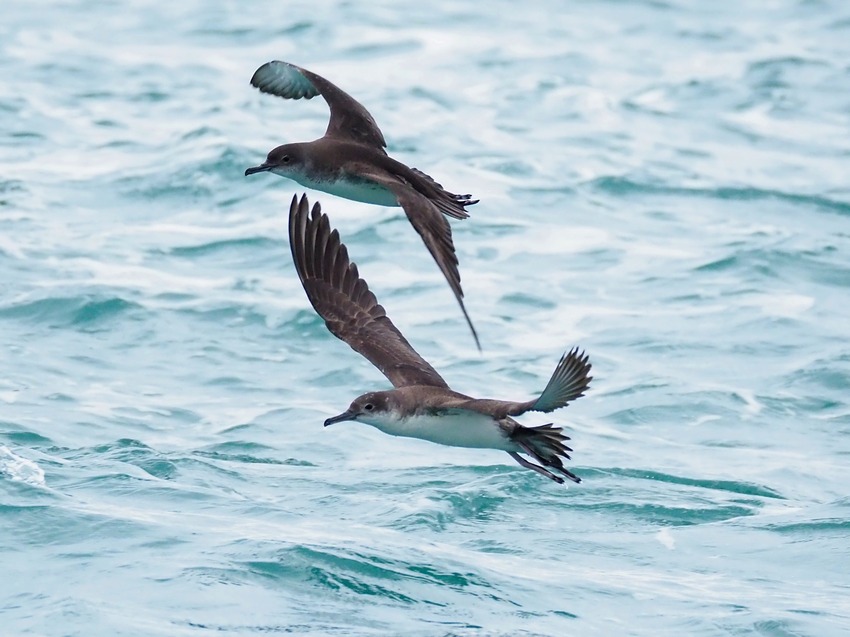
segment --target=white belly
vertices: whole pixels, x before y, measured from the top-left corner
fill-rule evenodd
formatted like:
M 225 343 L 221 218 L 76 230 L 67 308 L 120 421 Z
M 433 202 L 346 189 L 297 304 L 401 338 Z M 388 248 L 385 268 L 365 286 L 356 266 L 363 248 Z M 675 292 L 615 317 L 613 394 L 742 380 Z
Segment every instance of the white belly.
M 360 420 L 374 426 L 385 433 L 397 436 L 417 438 L 449 446 L 494 449 L 508 451 L 517 451 L 516 445 L 508 439 L 494 420 L 486 415 L 458 410 L 458 412 L 438 417 L 429 415 L 414 416 L 401 420 L 389 417 L 385 418 L 376 418 L 372 421 Z
M 365 180 L 354 180 L 338 179 L 334 181 L 312 181 L 300 175 L 294 173 L 281 175 L 294 180 L 304 186 L 350 200 L 388 207 L 398 207 L 399 203 L 395 195 L 388 189 L 376 183 Z

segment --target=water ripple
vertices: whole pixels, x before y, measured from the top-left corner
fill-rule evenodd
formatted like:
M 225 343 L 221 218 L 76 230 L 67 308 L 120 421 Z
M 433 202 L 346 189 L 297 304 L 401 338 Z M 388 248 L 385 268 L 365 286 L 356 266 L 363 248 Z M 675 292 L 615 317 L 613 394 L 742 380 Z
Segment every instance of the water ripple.
M 837 635 L 847 633 L 847 459 L 850 454 L 850 349 L 847 344 L 850 191 L 847 179 L 850 18 L 841 2 L 778 0 L 768 5 L 606 1 L 581 5 L 441 2 L 397 7 L 389 3 L 265 3 L 260 9 L 229 1 L 93 3 L 66 0 L 38 5 L 6 2 L 0 22 L 0 65 L 14 82 L 0 83 L 0 534 L 4 634 L 170 635 L 270 633 L 332 635 Z M 390 387 L 380 372 L 331 335 L 308 303 L 288 256 L 286 213 L 297 184 L 272 175 L 243 176 L 277 144 L 321 136 L 329 114 L 323 100 L 284 101 L 258 92 L 248 84 L 253 68 L 275 57 L 304 65 L 346 88 L 375 115 L 394 158 L 426 171 L 451 190 L 481 197 L 468 220 L 451 223 L 468 308 L 482 338 L 483 355 L 474 350 L 453 297 L 403 212 L 316 194 L 389 316 L 415 348 L 461 392 L 526 400 L 543 389 L 558 355 L 575 343 L 587 349 L 595 370 L 591 390 L 553 420 L 569 429 L 580 485 L 558 486 L 515 464 L 504 452 L 451 448 L 386 435 L 357 423 L 325 429 L 321 422 L 363 391 Z M 546 414 L 524 414 L 527 425 L 554 421 Z

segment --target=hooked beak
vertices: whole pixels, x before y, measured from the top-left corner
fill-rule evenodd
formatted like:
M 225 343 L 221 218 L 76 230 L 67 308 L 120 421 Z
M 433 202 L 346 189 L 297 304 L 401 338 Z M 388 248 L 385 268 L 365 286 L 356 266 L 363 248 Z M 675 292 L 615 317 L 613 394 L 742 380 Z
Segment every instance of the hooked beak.
M 347 421 L 356 419 L 356 414 L 349 410 L 342 413 L 336 416 L 329 418 L 325 420 L 324 425 L 326 427 L 339 422 Z
M 270 164 L 265 163 L 254 167 L 250 167 L 245 170 L 245 177 L 256 173 L 269 171 L 271 168 Z

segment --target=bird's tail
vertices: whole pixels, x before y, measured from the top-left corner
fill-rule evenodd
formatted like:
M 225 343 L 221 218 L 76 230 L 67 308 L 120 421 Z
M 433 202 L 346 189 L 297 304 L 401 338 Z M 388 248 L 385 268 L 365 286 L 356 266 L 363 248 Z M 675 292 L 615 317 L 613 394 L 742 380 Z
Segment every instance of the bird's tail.
M 562 427 L 555 427 L 552 423 L 539 426 L 531 427 L 518 426 L 511 437 L 525 453 L 537 460 L 543 465 L 557 471 L 576 483 L 581 483 L 580 478 L 564 467 L 563 459 L 571 459 L 570 454 L 573 450 L 564 443 L 571 439 L 563 433 Z M 517 454 L 509 452 L 521 465 L 534 470 L 559 483 L 563 483 L 563 479 L 547 470 L 526 460 Z
M 442 213 L 450 217 L 457 219 L 465 219 L 469 217 L 469 213 L 466 212 L 465 206 L 474 205 L 480 201 L 472 198 L 472 195 L 466 194 L 459 195 L 448 191 L 440 184 L 427 174 L 422 171 L 415 168 L 411 168 L 412 172 L 425 182 L 420 185 L 427 190 L 431 191 L 431 200 Z

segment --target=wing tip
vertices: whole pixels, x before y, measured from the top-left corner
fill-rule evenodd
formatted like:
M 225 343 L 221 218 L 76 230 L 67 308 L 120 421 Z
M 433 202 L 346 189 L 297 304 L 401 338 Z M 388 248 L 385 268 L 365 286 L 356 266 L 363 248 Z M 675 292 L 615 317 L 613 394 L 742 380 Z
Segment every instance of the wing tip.
M 366 281 L 360 277 L 357 265 L 351 262 L 346 245 L 342 242 L 338 230 L 332 227 L 328 215 L 322 211 L 320 202 L 314 202 L 311 209 L 306 193 L 299 198 L 294 194 L 290 207 L 290 244 L 296 269 L 304 285 L 311 277 L 322 281 L 361 307 L 372 307 L 376 317 L 385 315 L 384 310 L 370 290 Z M 309 291 L 305 287 L 312 304 L 317 307 Z
M 255 70 L 250 80 L 250 84 L 261 92 L 287 99 L 311 99 L 319 94 L 319 91 L 301 67 L 281 60 L 273 60 L 263 64 Z
M 589 387 L 593 377 L 588 375 L 592 367 L 589 361 L 589 355 L 581 348 L 575 346 L 562 356 L 545 388 L 538 398 L 531 403 L 530 409 L 545 412 L 549 412 L 566 406 L 571 402 L 583 396 Z
M 311 209 L 306 195 L 294 196 L 290 208 L 290 245 L 296 269 L 308 299 L 331 333 L 370 361 L 397 387 L 419 384 L 449 388 L 447 384 L 431 366 L 417 354 L 391 321 L 364 279 L 360 277 L 356 264 L 350 261 L 346 247 L 340 240 L 338 230 L 331 228 L 329 217 L 322 212 L 317 201 Z

